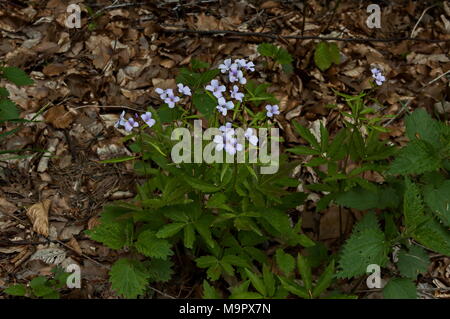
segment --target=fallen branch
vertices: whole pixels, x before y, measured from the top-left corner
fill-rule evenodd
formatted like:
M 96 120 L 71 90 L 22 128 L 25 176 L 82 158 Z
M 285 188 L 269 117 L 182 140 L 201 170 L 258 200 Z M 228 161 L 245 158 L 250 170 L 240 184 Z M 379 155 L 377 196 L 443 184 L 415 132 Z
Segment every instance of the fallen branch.
M 310 36 L 302 36 L 292 35 L 286 36 L 272 33 L 250 32 L 244 32 L 228 30 L 201 30 L 163 28 L 159 29 L 165 33 L 182 33 L 204 35 L 218 35 L 222 36 L 227 35 L 231 35 L 245 37 L 251 37 L 249 36 L 277 39 L 287 39 L 310 40 L 332 41 L 353 42 L 386 42 L 384 43 L 393 42 L 410 41 L 436 43 L 450 43 L 450 39 L 441 40 L 439 39 L 415 38 L 409 37 L 385 38 L 373 38 L 369 37 L 365 38 L 346 38 L 332 37 Z

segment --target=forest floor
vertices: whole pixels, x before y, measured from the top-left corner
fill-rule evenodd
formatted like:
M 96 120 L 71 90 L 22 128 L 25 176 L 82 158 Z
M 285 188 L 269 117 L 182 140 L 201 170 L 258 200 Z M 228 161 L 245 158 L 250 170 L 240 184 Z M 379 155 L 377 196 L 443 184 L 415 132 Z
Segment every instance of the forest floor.
M 102 164 L 98 161 L 132 154 L 123 142 L 123 134 L 113 127 L 123 109 L 143 111 L 150 105 L 157 107 L 161 102 L 153 89 L 174 87 L 177 68 L 187 66 L 194 57 L 215 66 L 228 57 L 242 57 L 258 61 L 257 44 L 269 42 L 285 47 L 294 58 L 293 73 L 287 74 L 277 67 L 269 71 L 257 71 L 257 79 L 273 83 L 270 90 L 280 101 L 281 115 L 276 118 L 288 146 L 304 142 L 292 129 L 292 120 L 313 128 L 324 122 L 332 133 L 337 126 L 336 113 L 327 108 L 328 104 L 343 104 L 332 90 L 354 94 L 370 87 L 371 67 L 381 67 L 388 81 L 376 91 L 376 98 L 385 106 L 378 112 L 397 116 L 385 125 L 391 130 L 382 136 L 399 146 L 406 143 L 403 124 L 404 104 L 411 110 L 421 106 L 440 117 L 450 113 L 450 95 L 449 76 L 440 76 L 450 70 L 450 42 L 413 41 L 379 42 L 373 41 L 337 42 L 343 58 L 342 63 L 322 72 L 314 65 L 313 55 L 317 40 L 284 38 L 288 36 L 325 36 L 351 38 L 393 38 L 414 36 L 418 38 L 450 40 L 450 13 L 428 1 L 389 1 L 390 5 L 382 4 L 382 29 L 369 29 L 366 24 L 368 1 L 308 1 L 306 6 L 300 1 L 151 1 L 120 6 L 112 1 L 70 1 L 88 6 L 100 14 L 94 17 L 83 10 L 81 29 L 70 29 L 65 26 L 67 0 L 41 0 L 29 1 L 9 0 L 0 2 L 0 60 L 8 65 L 22 68 L 34 79 L 35 85 L 22 87 L 6 84 L 12 99 L 21 109 L 21 117 L 30 119 L 38 113 L 39 122 L 28 124 L 17 133 L 0 142 L 0 150 L 25 150 L 18 156 L 0 155 L 0 289 L 15 283 L 25 283 L 37 275 L 48 275 L 52 266 L 35 257 L 35 251 L 54 247 L 52 256 L 67 264 L 80 264 L 83 276 L 83 289 L 66 290 L 63 298 L 115 298 L 108 281 L 108 270 L 119 254 L 88 238 L 83 232 L 95 226 L 103 206 L 113 201 L 132 199 L 136 193 L 135 185 L 140 179 L 133 174 L 132 163 Z M 319 196 L 311 191 L 301 214 L 304 232 L 315 240 L 323 242 L 330 251 L 337 250 L 361 216 L 354 210 L 344 210 L 340 227 L 338 208 L 331 207 L 319 213 L 313 212 Z M 428 272 L 421 277 L 422 298 L 449 298 L 450 294 L 433 289 L 450 287 L 450 258 L 432 253 Z M 201 284 L 189 282 L 181 269 L 171 282 L 155 286 L 161 291 L 178 298 L 199 297 Z M 379 298 L 379 292 L 366 290 L 360 282 L 346 281 L 342 288 L 366 298 Z M 45 237 L 35 232 L 27 213 L 35 203 L 42 214 Z M 198 31 L 221 30 L 273 34 L 274 38 L 251 35 L 207 34 Z M 300 176 L 307 182 L 316 178 L 313 171 L 303 167 Z M 9 123 L 0 130 L 12 130 L 19 124 Z M 37 150 L 49 150 L 54 156 L 48 157 Z M 367 180 L 376 181 L 381 177 L 374 174 Z

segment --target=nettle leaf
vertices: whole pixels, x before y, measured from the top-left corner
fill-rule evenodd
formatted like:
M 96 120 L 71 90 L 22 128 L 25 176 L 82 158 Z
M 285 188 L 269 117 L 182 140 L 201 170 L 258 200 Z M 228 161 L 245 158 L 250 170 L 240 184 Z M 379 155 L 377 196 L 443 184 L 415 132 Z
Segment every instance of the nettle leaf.
M 415 280 L 420 273 L 427 271 L 428 266 L 430 262 L 429 258 L 425 250 L 418 246 L 412 246 L 408 251 L 403 249 L 398 253 L 398 261 L 397 266 L 402 276 Z
M 32 85 L 34 82 L 24 71 L 16 67 L 2 67 L 0 70 L 2 73 L 1 75 L 8 80 L 14 84 L 18 86 Z
M 18 109 L 15 103 L 10 100 L 5 98 L 1 98 L 0 101 L 0 121 L 10 120 L 19 118 L 20 114 Z
M 145 256 L 150 257 L 162 259 L 166 260 L 169 256 L 173 255 L 173 251 L 171 249 L 171 244 L 167 240 L 158 238 L 155 232 L 150 230 L 146 230 L 139 234 L 138 238 L 135 244 L 136 249 Z
M 433 185 L 427 185 L 424 190 L 424 199 L 426 204 L 445 226 L 450 227 L 450 180 L 447 180 L 437 187 L 433 187 Z
M 355 227 L 355 228 L 351 236 L 344 245 L 338 262 L 340 270 L 337 275 L 338 278 L 349 278 L 358 276 L 366 273 L 367 266 L 371 264 L 377 264 L 383 267 L 388 261 L 389 244 L 386 240 L 384 234 L 381 230 L 378 225 L 375 227 L 367 227 L 373 223 L 371 222 L 366 222 L 366 218 L 372 219 L 374 217 L 366 217 L 367 215 L 357 224 L 363 223 L 365 226 Z
M 110 248 L 115 249 L 120 249 L 126 246 L 130 246 L 133 232 L 133 224 L 129 219 L 128 221 L 114 222 L 103 222 L 98 226 L 91 230 L 87 230 L 86 233 L 90 238 L 94 240 L 102 243 Z
M 421 140 L 412 140 L 406 147 L 402 148 L 388 171 L 389 174 L 398 174 L 402 175 L 411 174 L 420 174 L 437 170 L 442 164 L 437 152 L 433 149 L 431 145 L 425 141 Z
M 425 109 L 421 108 L 415 110 L 412 114 L 408 115 L 405 120 L 406 130 L 406 135 L 411 141 L 417 139 L 424 140 L 429 143 L 435 147 L 439 147 L 440 143 L 440 131 L 439 122 L 435 120 L 427 113 Z
M 446 255 L 450 255 L 450 232 L 440 224 L 431 216 L 425 215 L 422 199 L 420 195 L 420 191 L 417 185 L 408 179 L 405 179 L 405 192 L 403 206 L 403 211 L 405 218 L 405 222 L 408 233 L 421 244 L 432 250 Z
M 286 253 L 281 249 L 277 249 L 275 257 L 278 266 L 283 273 L 288 276 L 294 271 L 295 267 L 295 258 L 291 255 Z
M 340 64 L 340 56 L 339 49 L 336 43 L 320 42 L 316 47 L 314 55 L 314 60 L 317 67 L 322 71 L 324 71 L 331 67 L 332 64 Z
M 146 269 L 149 275 L 149 280 L 153 282 L 166 282 L 170 280 L 174 272 L 172 269 L 173 265 L 173 262 L 169 260 L 157 259 L 151 259 L 150 261 L 146 261 L 145 266 Z
M 401 278 L 395 278 L 391 279 L 383 289 L 383 294 L 385 299 L 417 299 L 417 294 L 416 287 L 413 282 L 407 279 Z
M 146 269 L 143 263 L 137 260 L 128 259 L 128 258 L 118 259 L 111 268 L 110 275 L 110 282 L 112 283 L 112 287 L 118 294 L 130 299 L 134 299 L 138 296 L 144 294 L 145 290 L 147 286 L 150 275 Z
M 385 188 L 377 187 L 375 191 L 360 187 L 356 187 L 344 193 L 338 194 L 336 198 L 336 203 L 343 206 L 357 209 L 361 210 L 376 209 L 374 208 L 384 209 L 388 207 L 396 207 L 399 200 L 398 196 L 393 189 L 389 187 Z

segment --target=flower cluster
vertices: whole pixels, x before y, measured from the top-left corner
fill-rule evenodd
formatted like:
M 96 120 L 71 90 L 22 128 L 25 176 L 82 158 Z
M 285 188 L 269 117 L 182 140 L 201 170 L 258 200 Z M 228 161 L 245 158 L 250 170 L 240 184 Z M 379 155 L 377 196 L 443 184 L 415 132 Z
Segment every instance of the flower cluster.
M 176 103 L 180 101 L 180 97 L 175 95 L 172 89 L 167 89 L 165 90 L 160 88 L 156 88 L 155 92 L 159 94 L 161 99 L 167 104 L 169 108 L 174 108 Z M 180 83 L 180 84 L 177 85 L 179 94 L 180 93 L 186 96 L 190 96 L 192 95 L 191 90 L 189 87 L 184 85 Z
M 133 128 L 136 128 L 140 126 L 138 121 L 136 121 L 133 117 L 129 117 L 127 120 L 125 117 L 125 111 L 123 111 L 120 116 L 119 120 L 113 125 L 117 128 L 120 126 L 124 126 L 125 130 L 129 132 L 133 130 Z M 152 127 L 156 122 L 152 117 L 152 113 L 150 112 L 146 112 L 142 114 L 141 113 L 140 117 L 144 123 L 148 125 L 148 127 Z M 137 115 L 136 113 L 134 118 L 139 119 L 138 113 Z
M 233 155 L 237 152 L 243 150 L 243 145 L 239 143 L 237 138 L 235 129 L 232 127 L 232 123 L 228 122 L 218 129 L 223 133 L 220 135 L 216 135 L 213 141 L 216 145 L 216 151 L 221 151 L 224 149 L 228 154 Z M 248 139 L 250 144 L 257 146 L 258 144 L 258 137 L 254 133 L 252 128 L 248 128 L 245 132 L 244 137 Z
M 376 68 L 374 68 L 370 71 L 372 72 L 372 77 L 374 78 L 377 85 L 381 86 L 385 80 L 386 80 L 384 76 L 382 75 L 380 70 Z

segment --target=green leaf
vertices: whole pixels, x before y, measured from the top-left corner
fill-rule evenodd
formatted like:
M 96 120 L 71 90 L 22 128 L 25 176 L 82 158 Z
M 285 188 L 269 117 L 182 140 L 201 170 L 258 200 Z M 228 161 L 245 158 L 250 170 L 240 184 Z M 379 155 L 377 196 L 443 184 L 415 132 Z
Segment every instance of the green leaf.
M 201 257 L 200 257 L 195 260 L 198 267 L 201 268 L 207 268 L 215 265 L 219 263 L 219 262 L 216 257 L 212 256 L 203 256 Z
M 426 271 L 430 263 L 429 257 L 424 249 L 418 246 L 413 246 L 407 251 L 402 249 L 398 254 L 398 261 L 397 266 L 402 276 L 415 280 L 419 274 Z
M 276 250 L 276 254 L 275 256 L 277 264 L 280 269 L 284 274 L 288 276 L 294 271 L 295 267 L 295 258 L 291 255 L 286 253 L 281 249 L 280 248 Z
M 383 267 L 388 261 L 389 244 L 385 239 L 384 233 L 380 229 L 378 225 L 375 227 L 367 227 L 370 223 L 364 219 L 357 224 L 365 224 L 362 226 L 356 226 L 350 238 L 347 240 L 342 249 L 338 263 L 340 270 L 337 275 L 338 278 L 349 278 L 358 276 L 366 273 L 367 266 L 371 264 L 377 264 Z M 366 217 L 370 219 L 372 217 Z
M 14 84 L 18 86 L 30 85 L 34 83 L 34 81 L 22 70 L 16 67 L 2 67 L 4 68 L 0 68 L 0 71 L 2 71 L 2 76 Z
M 383 294 L 385 299 L 417 299 L 417 292 L 414 283 L 407 279 L 401 278 L 394 278 L 389 281 L 383 290 Z
M 278 49 L 279 48 L 274 45 L 269 43 L 263 43 L 259 45 L 258 44 L 257 52 L 263 56 L 274 58 L 277 55 Z
M 0 87 L 0 98 L 7 98 L 9 96 L 9 92 L 6 88 Z
M 412 114 L 408 115 L 405 120 L 406 130 L 406 134 L 408 138 L 412 141 L 418 139 L 423 140 L 427 142 L 437 148 L 440 144 L 440 129 L 438 121 L 432 119 L 432 117 L 427 113 L 425 109 L 420 108 L 415 110 Z
M 336 203 L 343 206 L 353 208 L 360 210 L 365 210 L 378 208 L 379 209 L 384 209 L 388 207 L 396 208 L 399 199 L 395 192 L 392 188 L 388 187 L 386 188 L 378 187 L 374 190 L 363 188 L 358 186 L 346 192 L 341 193 L 337 195 L 336 199 Z
M 86 231 L 89 237 L 94 240 L 102 243 L 110 248 L 118 250 L 129 244 L 132 237 L 133 229 L 133 225 L 131 221 L 117 222 L 106 222 L 102 221 L 100 225 L 91 230 Z
M 157 232 L 156 237 L 161 238 L 168 238 L 173 236 L 186 226 L 186 223 L 182 223 L 181 221 L 180 223 L 176 222 L 178 223 L 173 223 L 165 225 Z
M 10 295 L 15 296 L 25 296 L 26 294 L 26 289 L 25 285 L 21 284 L 16 284 L 11 286 L 10 286 L 4 290 L 4 292 Z
M 300 297 L 303 298 L 309 299 L 311 297 L 310 296 L 307 291 L 304 287 L 302 287 L 293 281 L 289 280 L 289 279 L 278 276 L 279 279 L 282 285 L 282 287 L 291 293 Z
M 193 225 L 192 224 L 188 224 L 184 229 L 184 244 L 186 248 L 191 248 L 192 250 L 195 240 L 195 230 Z
M 137 156 L 124 156 L 126 157 L 121 157 L 105 160 L 99 161 L 98 163 L 106 164 L 107 163 L 119 163 L 129 161 L 138 158 Z
M 193 58 L 191 61 L 191 66 L 193 70 L 195 70 L 203 68 L 208 68 L 210 67 L 209 63 Z
M 192 98 L 194 106 L 207 118 L 211 118 L 214 114 L 215 113 L 217 104 L 218 104 L 216 100 L 209 95 L 205 93 L 196 93 L 198 92 L 194 93 Z
M 294 125 L 295 130 L 299 133 L 302 138 L 304 139 L 312 146 L 316 149 L 320 149 L 320 145 L 316 138 L 311 132 L 311 131 L 298 123 L 294 121 L 293 123 Z
M 424 192 L 424 199 L 426 204 L 430 207 L 432 211 L 440 220 L 445 226 L 450 227 L 450 180 L 448 180 L 443 183 L 437 187 L 433 187 L 433 185 L 426 185 Z
M 148 257 L 157 258 L 166 260 L 169 256 L 173 255 L 173 251 L 171 249 L 171 244 L 167 240 L 158 238 L 154 231 L 146 230 L 139 234 L 137 241 L 136 240 L 135 246 L 138 251 L 139 252 Z
M 148 280 L 150 276 L 148 272 L 144 266 L 140 261 L 126 258 L 122 258 L 115 262 L 110 271 L 110 282 L 112 283 L 112 287 L 118 294 L 123 296 L 129 299 L 135 299 L 138 295 L 143 295 L 148 284 Z
M 149 275 L 149 280 L 153 282 L 166 282 L 170 280 L 174 271 L 172 270 L 173 262 L 169 260 L 157 259 L 150 259 L 152 260 L 146 262 L 145 266 L 147 271 Z
M 10 120 L 19 118 L 20 114 L 18 109 L 15 103 L 8 99 L 3 98 L 1 99 L 0 100 L 0 121 Z
M 203 299 L 221 299 L 221 297 L 219 293 L 215 290 L 215 288 L 210 285 L 207 280 L 204 280 L 203 283 Z
M 311 295 L 315 298 L 319 297 L 331 284 L 334 276 L 335 264 L 334 260 L 332 260 L 330 264 L 329 264 L 321 275 L 316 284 Z
M 336 64 L 340 64 L 340 56 L 339 49 L 335 43 L 321 42 L 316 46 L 314 56 L 314 60 L 317 67 L 322 71 L 327 70 L 332 64 L 332 63 Z
M 182 113 L 181 109 L 173 108 L 174 109 L 168 108 L 165 104 L 158 109 L 157 113 L 159 120 L 160 118 L 161 123 L 169 123 L 180 119 Z
M 250 271 L 246 268 L 245 267 L 245 271 L 247 275 L 250 279 L 252 284 L 255 288 L 261 295 L 265 296 L 267 295 L 267 291 L 265 286 L 264 283 L 260 277 Z
M 216 192 L 220 190 L 220 187 L 215 186 L 206 182 L 202 180 L 187 176 L 184 176 L 184 180 L 192 187 L 195 189 L 199 190 L 206 193 L 211 193 Z
M 48 285 L 48 279 L 45 277 L 40 276 L 35 278 L 30 282 L 30 286 L 34 295 L 38 297 L 43 297 L 49 295 L 54 294 L 55 290 L 49 286 Z
M 318 150 L 315 150 L 309 147 L 303 146 L 295 146 L 297 147 L 287 149 L 287 151 L 298 155 L 319 155 L 322 153 Z
M 305 289 L 309 292 L 311 291 L 312 287 L 312 279 L 311 268 L 309 264 L 308 259 L 300 254 L 298 254 L 297 260 L 297 264 L 298 270 L 305 286 Z
M 402 175 L 411 174 L 420 174 L 437 170 L 442 164 L 437 152 L 426 142 L 422 140 L 413 140 L 405 147 L 398 154 L 388 171 L 389 174 L 398 174 Z

